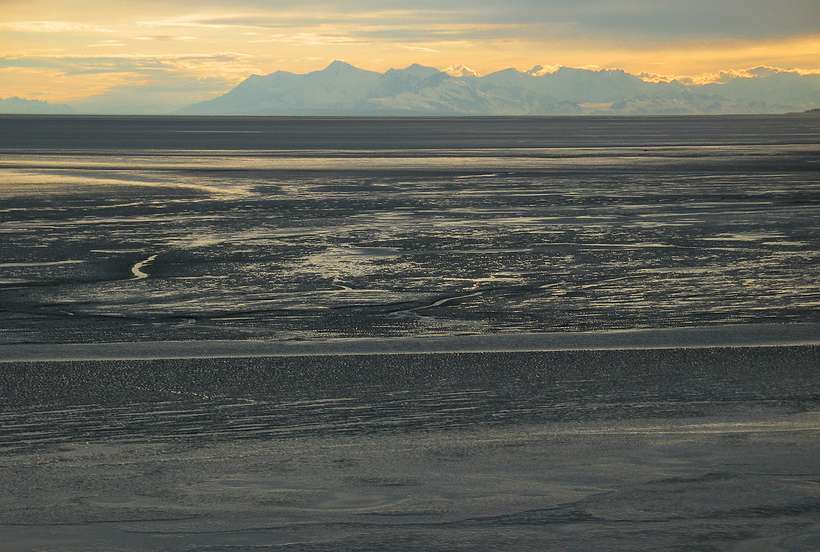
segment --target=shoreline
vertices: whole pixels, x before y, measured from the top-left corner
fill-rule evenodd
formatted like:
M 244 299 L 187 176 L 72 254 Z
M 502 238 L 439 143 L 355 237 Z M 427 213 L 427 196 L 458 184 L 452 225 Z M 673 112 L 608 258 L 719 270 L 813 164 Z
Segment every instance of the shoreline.
M 462 353 L 482 353 L 637 350 L 654 350 L 812 346 L 820 345 L 820 323 L 795 324 L 756 324 L 579 332 L 569 332 L 386 338 L 331 338 L 300 341 L 248 340 L 156 341 L 137 342 L 29 344 L 0 345 L 0 364 L 27 362 L 117 361 L 237 358 L 342 356 Z

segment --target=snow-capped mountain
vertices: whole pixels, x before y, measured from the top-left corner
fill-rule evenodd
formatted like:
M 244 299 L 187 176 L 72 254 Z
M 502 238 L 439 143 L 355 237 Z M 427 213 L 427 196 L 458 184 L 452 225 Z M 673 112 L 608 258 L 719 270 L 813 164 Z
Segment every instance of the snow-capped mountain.
M 450 66 L 442 70 L 442 71 L 450 76 L 455 77 L 479 77 L 480 75 L 478 72 L 464 65 L 459 64 L 457 65 Z
M 531 76 L 540 77 L 549 74 L 554 73 L 561 68 L 558 66 L 545 66 L 540 64 L 534 66 L 529 70 L 525 72 Z
M 324 69 L 304 74 L 279 71 L 265 76 L 253 75 L 223 96 L 182 109 L 183 114 L 270 115 L 537 115 L 594 113 L 603 114 L 679 114 L 776 113 L 807 110 L 820 105 L 820 75 L 804 75 L 796 72 L 761 68 L 738 74 L 721 75 L 715 82 L 703 84 L 674 80 L 650 80 L 618 70 L 596 70 L 538 65 L 527 71 L 508 69 L 482 76 L 462 65 L 441 70 L 416 64 L 382 73 L 360 69 L 341 61 L 335 61 Z

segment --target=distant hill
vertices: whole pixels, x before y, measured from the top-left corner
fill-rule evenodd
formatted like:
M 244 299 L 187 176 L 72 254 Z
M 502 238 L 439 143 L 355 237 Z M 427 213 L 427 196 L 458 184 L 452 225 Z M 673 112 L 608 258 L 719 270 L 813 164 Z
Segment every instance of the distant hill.
M 335 61 L 323 70 L 302 74 L 279 71 L 268 75 L 253 75 L 225 95 L 181 109 L 180 114 L 269 115 L 550 115 L 577 114 L 629 115 L 765 114 L 804 110 L 820 104 L 820 75 L 803 75 L 796 72 L 762 68 L 750 70 L 741 75 L 723 74 L 717 82 L 703 84 L 681 81 L 655 82 L 618 70 L 594 70 L 563 67 L 551 72 L 538 65 L 527 72 L 509 69 L 482 76 L 462 66 L 441 70 L 416 64 L 382 73 L 360 69 L 341 61 Z
M 10 98 L 0 99 L 0 114 L 69 114 L 73 113 L 72 108 L 67 105 L 59 104 L 52 104 L 47 102 L 36 100 L 31 100 L 15 97 L 8 97 Z

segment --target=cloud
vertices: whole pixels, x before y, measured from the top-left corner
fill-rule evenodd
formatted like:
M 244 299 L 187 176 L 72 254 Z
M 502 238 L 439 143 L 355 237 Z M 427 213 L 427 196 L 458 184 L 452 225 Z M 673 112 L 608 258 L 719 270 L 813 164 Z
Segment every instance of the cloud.
M 299 27 L 375 25 L 436 23 L 442 16 L 442 12 L 422 12 L 412 9 L 364 11 L 349 10 L 339 11 L 331 9 L 295 9 L 290 11 L 266 11 L 239 13 L 235 10 L 223 13 L 196 13 L 156 19 L 138 21 L 137 24 L 144 27 L 229 29 L 234 28 L 257 29 L 261 30 Z
M 66 21 L 37 20 L 35 21 L 12 21 L 0 23 L 0 29 L 16 32 L 39 33 L 114 33 L 113 29 L 107 27 L 78 22 Z
M 326 34 L 302 32 L 300 33 L 279 33 L 269 34 L 262 38 L 251 40 L 250 44 L 280 43 L 293 45 L 316 46 L 333 45 L 350 44 L 358 42 L 356 38 L 342 34 Z
M 156 56 L 132 55 L 102 56 L 50 56 L 0 57 L 0 70 L 17 70 L 48 71 L 42 77 L 57 80 L 93 77 L 104 78 L 103 89 L 72 103 L 77 111 L 109 113 L 161 113 L 168 112 L 193 102 L 211 97 L 225 91 L 255 69 L 253 65 L 248 64 L 246 55 L 233 53 Z
M 520 28 L 511 24 L 458 24 L 454 23 L 445 25 L 430 25 L 415 27 L 389 26 L 362 28 L 349 31 L 352 36 L 360 40 L 405 43 L 428 43 L 441 44 L 451 42 L 462 43 L 472 41 L 500 40 L 513 38 L 519 40 L 529 35 L 522 33 Z
M 143 58 L 124 55 L 122 56 L 96 56 L 92 57 L 76 56 L 36 56 L 14 57 L 8 56 L 0 57 L 0 67 L 11 67 L 47 69 L 53 69 L 65 75 L 75 75 L 99 73 L 132 73 L 141 72 L 151 69 L 161 69 L 165 66 L 161 61 L 155 58 Z
M 179 41 L 188 41 L 197 40 L 198 37 L 186 35 L 172 35 L 164 34 L 162 35 L 138 36 L 134 37 L 135 40 L 146 41 L 158 41 L 162 42 Z
M 225 64 L 242 62 L 249 57 L 247 55 L 235 53 L 218 53 L 214 54 L 192 54 L 157 56 L 133 55 L 85 56 L 0 56 L 0 68 L 21 67 L 30 68 L 53 69 L 67 75 L 74 75 L 98 73 L 129 73 L 172 72 L 187 69 L 191 70 L 211 66 L 224 66 Z
M 337 34 L 393 43 L 402 41 L 529 40 L 559 39 L 578 42 L 618 41 L 629 44 L 702 40 L 759 40 L 820 34 L 820 0 L 789 0 L 786 6 L 782 0 L 531 0 L 349 0 L 344 2 L 325 0 L 178 0 L 174 2 L 144 1 L 114 8 L 99 0 L 76 0 L 77 10 L 98 15 L 127 13 L 130 18 L 111 17 L 111 25 L 92 24 L 86 20 L 30 19 L 0 23 L 0 30 L 34 33 L 110 33 L 125 30 L 132 35 L 151 35 L 138 29 L 277 30 L 283 32 L 319 34 L 319 30 L 335 29 Z M 45 14 L 45 0 L 30 0 L 35 4 L 40 3 Z M 172 36 L 176 33 L 161 32 L 156 36 Z
M 115 40 L 105 40 L 94 43 L 87 45 L 92 48 L 119 48 L 124 47 L 127 45 L 121 41 Z
M 433 48 L 422 46 L 401 44 L 397 47 L 404 49 L 424 53 L 438 53 L 440 50 Z
M 543 32 L 568 38 L 595 40 L 607 38 L 634 41 L 650 40 L 743 39 L 777 38 L 817 34 L 820 27 L 820 0 L 789 0 L 787 7 L 780 0 L 590 0 L 451 0 L 352 0 L 344 3 L 321 0 L 305 0 L 301 2 L 248 0 L 211 0 L 196 3 L 196 9 L 206 12 L 141 22 L 145 25 L 218 28 L 239 27 L 273 28 L 286 26 L 349 25 L 403 27 L 405 34 L 414 28 L 419 34 L 429 25 L 490 25 L 497 29 L 496 36 L 508 38 L 534 37 Z M 182 2 L 179 9 L 195 4 Z M 479 31 L 474 38 L 484 37 Z

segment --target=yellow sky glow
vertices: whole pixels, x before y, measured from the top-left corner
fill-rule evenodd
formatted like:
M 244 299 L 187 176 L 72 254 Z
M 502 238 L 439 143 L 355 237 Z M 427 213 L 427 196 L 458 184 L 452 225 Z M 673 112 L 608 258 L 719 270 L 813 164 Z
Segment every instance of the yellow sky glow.
M 484 74 L 509 67 L 525 70 L 537 64 L 557 66 L 619 68 L 635 74 L 643 73 L 704 78 L 725 70 L 738 70 L 763 65 L 820 72 L 820 33 L 753 40 L 733 38 L 717 39 L 680 38 L 673 41 L 659 37 L 636 41 L 603 36 L 573 36 L 557 27 L 554 34 L 528 32 L 520 23 L 500 22 L 461 23 L 439 19 L 425 21 L 423 13 L 399 9 L 365 12 L 318 12 L 299 8 L 261 11 L 214 9 L 195 10 L 195 4 L 158 2 L 123 3 L 55 0 L 4 1 L 0 27 L 0 97 L 17 96 L 65 103 L 101 94 L 116 87 L 149 82 L 172 73 L 203 84 L 190 92 L 191 101 L 207 98 L 239 82 L 252 73 L 265 74 L 279 69 L 301 72 L 319 69 L 340 58 L 360 67 L 379 71 L 419 63 L 441 68 L 464 63 Z

